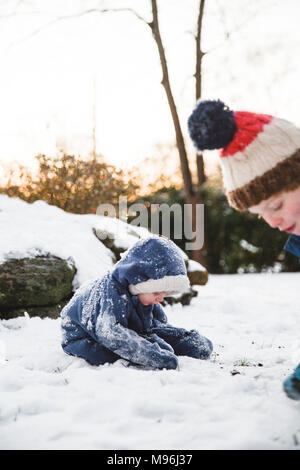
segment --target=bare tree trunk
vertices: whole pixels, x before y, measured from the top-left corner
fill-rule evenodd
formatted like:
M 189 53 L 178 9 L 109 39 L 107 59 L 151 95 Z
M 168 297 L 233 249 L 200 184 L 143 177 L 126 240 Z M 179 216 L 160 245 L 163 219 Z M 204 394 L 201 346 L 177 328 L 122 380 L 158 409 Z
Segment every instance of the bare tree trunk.
M 175 130 L 177 147 L 179 154 L 184 185 L 186 203 L 190 204 L 191 210 L 190 212 L 191 216 L 192 228 L 195 233 L 198 230 L 196 226 L 196 205 L 201 203 L 200 197 L 195 192 L 192 183 L 192 179 L 188 161 L 187 154 L 184 141 L 180 123 L 170 83 L 167 62 L 164 49 L 161 38 L 158 19 L 157 2 L 156 0 L 151 0 L 152 12 L 153 18 L 152 22 L 148 24 L 151 28 L 154 39 L 157 45 L 163 74 L 162 83 L 166 93 L 172 117 Z M 205 250 L 194 250 L 191 257 L 205 266 Z M 196 75 L 197 86 L 201 85 L 201 54 L 200 56 L 200 73 Z M 200 26 L 202 25 L 202 21 L 204 4 L 204 0 L 202 0 L 201 4 L 203 3 L 201 16 L 200 17 Z M 198 25 L 198 32 L 200 38 L 201 36 L 201 29 Z M 202 160 L 202 174 L 204 174 L 203 159 Z
M 202 50 L 201 45 L 203 20 L 204 12 L 205 0 L 199 0 L 199 7 L 197 23 L 197 30 L 195 38 L 196 44 L 196 68 L 194 78 L 195 76 L 195 97 L 197 102 L 201 98 L 202 92 L 202 59 L 205 54 Z M 198 188 L 200 190 L 202 185 L 206 180 L 204 161 L 202 153 L 197 153 L 196 157 L 197 177 Z M 192 258 L 207 267 L 207 252 L 205 239 L 207 238 L 204 235 L 204 244 L 201 250 L 195 250 L 192 255 Z M 194 202 L 192 209 L 193 230 L 197 230 L 196 223 L 196 205 L 204 202 L 199 190 L 194 198 Z M 204 223 L 204 234 L 206 233 Z
M 195 38 L 196 42 L 196 67 L 195 76 L 196 92 L 195 96 L 197 101 L 201 98 L 202 90 L 202 60 L 205 53 L 202 51 L 201 46 L 202 30 L 205 0 L 200 0 L 199 6 L 199 10 L 197 24 L 197 33 Z M 199 152 L 196 157 L 198 183 L 199 187 L 206 181 L 206 177 L 205 172 L 203 155 Z
M 121 12 L 129 12 L 145 23 L 150 27 L 158 49 L 162 70 L 162 84 L 165 90 L 174 126 L 177 146 L 179 155 L 185 195 L 186 203 L 191 204 L 192 222 L 193 229 L 195 232 L 195 222 L 196 204 L 201 202 L 199 197 L 194 188 L 182 131 L 178 114 L 170 83 L 168 67 L 159 27 L 157 5 L 157 0 L 150 0 L 152 9 L 152 21 L 148 22 L 136 12 L 130 8 L 118 8 L 114 9 L 106 8 L 102 9 L 98 8 L 93 8 L 71 15 L 64 15 L 50 21 L 45 25 L 33 31 L 27 38 L 27 39 L 37 34 L 43 29 L 47 28 L 58 22 L 71 18 L 76 18 L 88 14 L 96 13 Z M 200 47 L 204 4 L 204 0 L 201 0 L 198 20 L 197 35 L 197 63 L 195 76 L 198 89 L 197 93 L 201 94 L 201 62 L 203 54 Z M 193 258 L 201 263 L 205 266 L 203 251 L 195 250 L 193 253 Z M 198 175 L 201 174 L 203 179 L 204 172 L 203 157 L 199 155 Z M 93 153 L 96 154 L 95 124 L 94 123 L 93 134 Z M 198 178 L 198 182 L 202 178 Z
M 148 23 L 152 31 L 153 36 L 157 45 L 163 74 L 161 83 L 164 87 L 172 117 L 176 136 L 176 141 L 180 159 L 181 169 L 183 178 L 185 194 L 187 199 L 194 196 L 191 173 L 189 166 L 185 145 L 180 123 L 178 114 L 170 84 L 167 62 L 164 49 L 161 38 L 158 20 L 157 4 L 157 0 L 151 0 L 153 19 L 151 23 Z

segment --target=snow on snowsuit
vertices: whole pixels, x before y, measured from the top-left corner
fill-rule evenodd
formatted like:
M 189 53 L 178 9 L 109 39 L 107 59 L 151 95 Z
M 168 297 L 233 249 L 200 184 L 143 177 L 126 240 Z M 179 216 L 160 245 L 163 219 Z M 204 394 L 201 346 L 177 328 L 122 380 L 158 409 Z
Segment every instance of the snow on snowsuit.
M 300 400 L 300 363 L 298 365 L 292 374 L 284 381 L 283 386 L 286 393 L 289 397 L 296 400 Z M 300 236 L 292 234 L 289 238 L 285 246 L 285 250 L 290 252 L 295 255 L 300 259 Z
M 181 292 L 189 286 L 185 265 L 179 250 L 173 242 L 164 238 L 151 236 L 138 242 L 126 252 L 111 272 L 101 278 L 84 285 L 76 291 L 73 297 L 61 312 L 63 336 L 62 347 L 66 353 L 83 358 L 93 365 L 112 363 L 121 358 L 125 359 L 133 363 L 152 368 L 176 369 L 178 364 L 177 355 L 184 355 L 200 359 L 208 359 L 213 349 L 211 341 L 201 335 L 195 330 L 189 331 L 169 325 L 166 315 L 160 304 L 142 305 L 135 292 Z

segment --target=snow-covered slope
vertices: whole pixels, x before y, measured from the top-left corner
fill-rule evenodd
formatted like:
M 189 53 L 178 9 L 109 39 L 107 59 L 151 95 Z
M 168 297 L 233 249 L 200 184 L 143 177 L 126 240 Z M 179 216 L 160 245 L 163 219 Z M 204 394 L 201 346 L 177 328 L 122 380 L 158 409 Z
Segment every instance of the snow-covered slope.
M 191 305 L 183 307 L 179 304 L 165 307 L 170 324 L 188 329 L 194 328 L 214 342 L 214 353 L 208 362 L 185 357 L 179 358 L 180 371 L 147 371 L 125 366 L 122 361 L 99 367 L 90 366 L 81 359 L 65 355 L 61 348 L 60 320 L 23 317 L 0 321 L 0 449 L 293 449 L 298 449 L 300 444 L 300 403 L 287 399 L 282 390 L 282 382 L 300 359 L 299 314 L 299 289 L 300 273 L 211 276 L 207 286 L 198 287 L 198 297 L 192 299 Z M 101 218 L 97 216 L 68 214 L 41 201 L 32 204 L 0 195 L 0 263 L 9 254 L 20 257 L 48 252 L 63 258 L 73 257 L 78 269 L 76 283 L 81 284 L 91 278 L 100 276 L 113 265 L 111 253 L 93 234 L 92 229 L 99 226 L 113 232 L 120 246 L 128 247 L 136 240 L 131 227 L 115 219 Z M 133 228 L 142 236 L 147 233 L 143 229 Z
M 271 449 L 298 449 L 300 440 L 300 403 L 287 399 L 282 390 L 282 381 L 292 370 L 299 347 L 299 274 L 260 274 L 212 276 L 206 286 L 198 288 L 199 294 L 187 308 L 178 304 L 166 307 L 170 323 L 190 329 L 195 328 L 214 342 L 215 352 L 208 362 L 185 357 L 179 358 L 180 371 L 146 371 L 123 367 L 122 362 L 98 367 L 90 366 L 81 359 L 66 356 L 60 348 L 60 320 L 21 317 L 0 322 L 0 334 L 2 349 L 2 360 L 0 367 L 0 447 L 6 449 Z
M 64 259 L 73 258 L 77 269 L 77 273 L 74 279 L 74 289 L 91 279 L 103 276 L 113 265 L 112 252 L 93 234 L 93 229 L 104 229 L 113 234 L 115 239 L 115 245 L 127 249 L 141 237 L 149 236 L 149 232 L 143 228 L 130 226 L 120 220 L 92 214 L 83 215 L 68 213 L 43 201 L 37 201 L 31 204 L 17 198 L 11 198 L 6 195 L 0 195 L 0 263 L 9 257 L 18 258 L 49 253 Z

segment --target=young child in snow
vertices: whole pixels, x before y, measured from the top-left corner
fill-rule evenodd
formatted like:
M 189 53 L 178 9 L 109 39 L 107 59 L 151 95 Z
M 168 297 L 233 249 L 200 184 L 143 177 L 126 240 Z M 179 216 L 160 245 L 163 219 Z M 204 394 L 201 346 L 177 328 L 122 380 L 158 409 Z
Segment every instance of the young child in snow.
M 160 304 L 166 294 L 184 292 L 189 286 L 185 264 L 178 248 L 172 241 L 154 235 L 138 242 L 126 252 L 111 272 L 107 273 L 102 279 L 98 279 L 79 289 L 61 312 L 63 336 L 62 347 L 66 353 L 83 358 L 93 365 L 112 363 L 122 358 L 132 363 L 151 368 L 177 369 L 178 364 L 177 356 L 184 355 L 200 359 L 209 359 L 212 349 L 212 342 L 194 330 L 189 331 L 169 325 L 167 318 Z
M 221 149 L 221 165 L 224 184 L 230 205 L 240 211 L 247 210 L 260 216 L 273 228 L 277 228 L 291 234 L 284 248 L 300 258 L 300 129 L 294 126 L 291 122 L 268 115 L 241 111 L 232 112 L 223 102 L 219 101 L 199 101 L 190 117 L 188 123 L 190 135 L 196 147 L 200 151 L 207 149 Z M 284 390 L 290 398 L 300 400 L 300 363 L 292 374 L 284 381 Z

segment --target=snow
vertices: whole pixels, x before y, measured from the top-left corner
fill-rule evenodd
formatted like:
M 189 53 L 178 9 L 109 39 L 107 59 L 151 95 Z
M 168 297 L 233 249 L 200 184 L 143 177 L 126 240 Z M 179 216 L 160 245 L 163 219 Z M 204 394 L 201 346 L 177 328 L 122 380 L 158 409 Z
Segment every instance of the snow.
M 114 234 L 116 245 L 127 249 L 137 240 L 139 236 L 144 237 L 150 233 L 139 227 L 132 227 L 119 220 L 92 214 L 85 215 L 68 213 L 43 201 L 37 201 L 31 204 L 17 198 L 11 198 L 6 195 L 0 195 L 0 264 L 9 258 L 33 257 L 42 254 L 50 253 L 63 259 L 73 258 L 77 269 L 73 284 L 74 289 L 92 279 L 103 276 L 113 265 L 112 252 L 101 243 L 93 233 L 93 228 L 107 229 Z
M 189 260 L 188 266 L 188 270 L 189 272 L 198 271 L 206 271 L 205 269 L 200 263 L 193 260 Z
M 282 382 L 300 360 L 299 319 L 299 273 L 266 273 L 210 276 L 207 285 L 197 287 L 198 297 L 193 298 L 190 306 L 175 305 L 164 307 L 171 325 L 196 330 L 214 342 L 214 351 L 208 362 L 180 356 L 178 370 L 147 370 L 132 367 L 124 360 L 98 367 L 91 366 L 81 359 L 66 355 L 61 348 L 60 319 L 21 317 L 0 321 L 0 449 L 7 449 L 229 449 L 300 449 L 300 403 L 287 398 L 282 389 Z M 40 200 L 32 204 L 2 195 L 0 199 L 0 263 L 9 256 L 20 257 L 50 252 L 65 259 L 72 257 L 78 269 L 74 283 L 82 287 L 96 277 L 102 276 L 114 264 L 110 252 L 93 234 L 92 229 L 98 227 L 113 233 L 120 246 L 129 247 L 137 238 L 136 233 L 143 238 L 145 231 L 114 219 L 92 215 L 69 214 Z
M 133 245 L 139 238 L 145 238 L 149 236 L 149 231 L 142 227 L 132 226 L 118 219 L 92 214 L 85 215 L 68 213 L 57 207 L 50 205 L 43 201 L 37 201 L 31 204 L 17 198 L 11 198 L 6 195 L 0 195 L 0 264 L 11 258 L 33 257 L 38 255 L 50 253 L 65 260 L 74 259 L 77 270 L 73 283 L 74 290 L 83 284 L 91 280 L 102 276 L 113 267 L 114 261 L 112 253 L 93 233 L 93 228 L 101 234 L 104 230 L 113 235 L 115 246 L 127 249 Z M 205 269 L 198 263 L 194 264 L 194 269 Z M 184 259 L 188 259 L 186 254 L 180 249 Z
M 187 308 L 177 304 L 165 308 L 171 324 L 189 329 L 195 328 L 213 341 L 215 350 L 210 360 L 202 361 L 185 357 L 179 357 L 179 371 L 160 371 L 144 370 L 126 366 L 124 361 L 98 367 L 89 366 L 84 360 L 65 355 L 60 346 L 60 320 L 20 317 L 0 322 L 1 351 L 6 353 L 0 364 L 0 446 L 4 449 L 229 449 L 298 449 L 300 440 L 299 403 L 288 399 L 282 391 L 282 382 L 295 365 L 295 353 L 299 348 L 299 313 L 298 300 L 299 274 L 293 273 L 254 274 L 211 276 L 207 285 L 198 287 L 199 294 Z

